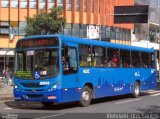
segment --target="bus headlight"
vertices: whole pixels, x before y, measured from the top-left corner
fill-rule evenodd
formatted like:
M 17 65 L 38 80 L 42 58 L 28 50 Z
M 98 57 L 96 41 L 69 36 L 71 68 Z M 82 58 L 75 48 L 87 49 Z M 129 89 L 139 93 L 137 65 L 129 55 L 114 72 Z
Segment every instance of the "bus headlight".
M 14 89 L 18 90 L 16 91 L 21 91 L 21 89 L 16 85 L 14 85 Z
M 47 91 L 47 92 L 51 92 L 56 90 L 58 85 L 57 84 L 56 82 L 55 84 L 50 87 Z

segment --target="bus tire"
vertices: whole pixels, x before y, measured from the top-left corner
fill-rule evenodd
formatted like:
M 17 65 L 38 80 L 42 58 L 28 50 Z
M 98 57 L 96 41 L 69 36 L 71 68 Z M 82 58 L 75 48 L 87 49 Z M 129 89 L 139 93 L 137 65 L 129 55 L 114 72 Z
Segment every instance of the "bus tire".
M 133 96 L 134 98 L 138 98 L 140 95 L 140 83 L 136 81 L 134 85 Z
M 80 106 L 84 107 L 89 106 L 91 102 L 91 99 L 92 95 L 91 97 L 92 92 L 91 94 L 92 90 L 87 86 L 84 86 L 81 93 L 80 102 L 79 101 Z
M 42 105 L 46 107 L 49 107 L 53 105 L 55 103 L 51 102 L 41 102 Z

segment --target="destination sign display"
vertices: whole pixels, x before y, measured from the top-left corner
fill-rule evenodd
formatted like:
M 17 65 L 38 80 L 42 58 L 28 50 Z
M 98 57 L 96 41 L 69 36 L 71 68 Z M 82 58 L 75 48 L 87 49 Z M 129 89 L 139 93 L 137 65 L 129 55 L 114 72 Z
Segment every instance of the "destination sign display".
M 16 48 L 26 48 L 41 47 L 54 46 L 58 46 L 59 44 L 59 42 L 58 37 L 54 37 L 50 38 L 39 38 L 31 39 L 23 40 L 19 40 L 17 43 Z
M 31 71 L 16 71 L 16 76 L 19 77 L 28 78 L 32 78 L 33 76 L 33 72 Z

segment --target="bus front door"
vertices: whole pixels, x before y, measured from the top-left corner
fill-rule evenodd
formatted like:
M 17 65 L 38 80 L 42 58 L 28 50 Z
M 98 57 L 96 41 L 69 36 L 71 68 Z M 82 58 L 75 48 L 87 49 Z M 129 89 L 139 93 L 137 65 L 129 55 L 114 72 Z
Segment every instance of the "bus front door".
M 63 72 L 62 81 L 62 98 L 63 102 L 67 102 L 79 100 L 80 94 L 77 90 L 77 88 L 79 85 L 79 78 L 77 73 L 78 73 L 77 53 L 77 49 L 76 47 L 67 45 L 67 47 L 63 47 L 62 50 L 62 68 Z

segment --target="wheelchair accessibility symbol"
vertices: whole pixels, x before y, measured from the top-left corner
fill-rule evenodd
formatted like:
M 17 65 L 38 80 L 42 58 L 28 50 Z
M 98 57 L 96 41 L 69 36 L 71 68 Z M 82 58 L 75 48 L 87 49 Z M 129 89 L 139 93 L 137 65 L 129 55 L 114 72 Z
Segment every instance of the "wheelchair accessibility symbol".
M 34 74 L 34 78 L 36 79 L 40 78 L 40 71 L 35 71 Z

